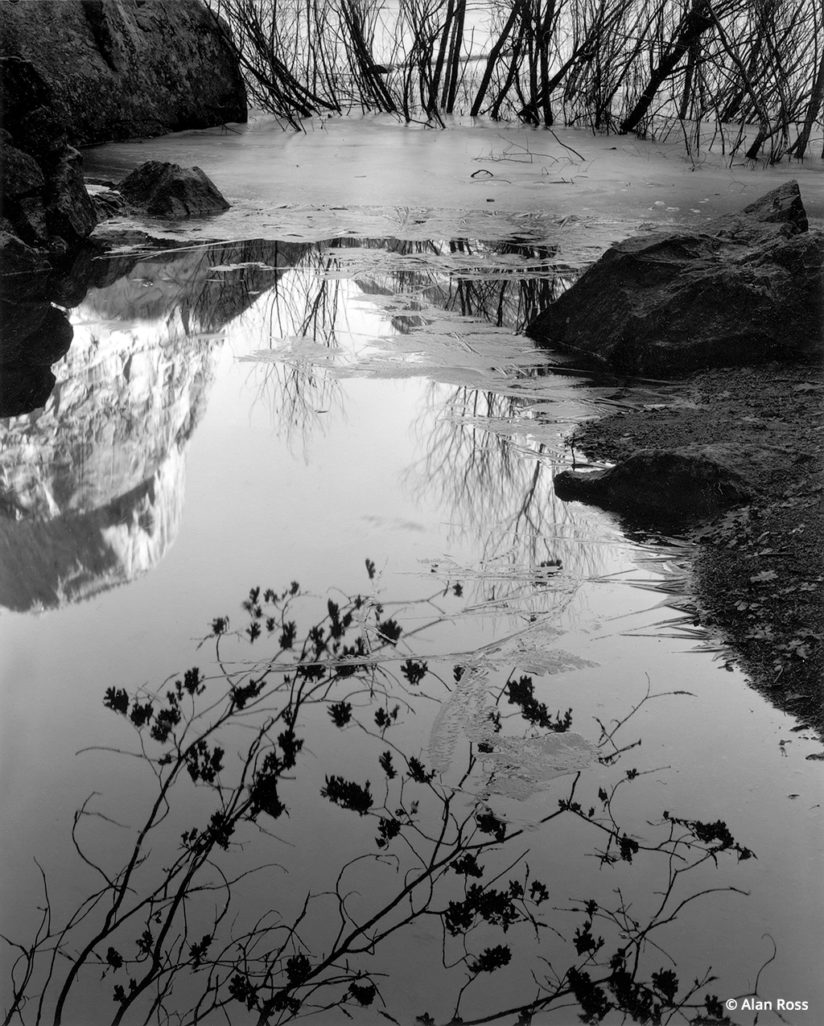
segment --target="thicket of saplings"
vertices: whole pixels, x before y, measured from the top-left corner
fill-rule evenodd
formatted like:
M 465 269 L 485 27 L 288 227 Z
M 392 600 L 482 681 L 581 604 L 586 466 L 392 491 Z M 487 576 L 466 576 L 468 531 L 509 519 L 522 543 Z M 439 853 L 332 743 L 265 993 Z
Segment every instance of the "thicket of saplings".
M 390 113 L 406 120 L 440 125 L 451 115 L 467 115 L 519 120 L 538 126 L 581 125 L 602 131 L 633 132 L 657 138 L 679 131 L 691 154 L 704 143 L 708 131 L 722 136 L 724 147 L 753 159 L 803 158 L 817 133 L 824 97 L 824 7 L 816 0 L 472 0 L 210 0 L 232 31 L 254 102 L 295 128 L 307 117 L 356 111 Z
M 435 1023 L 530 1022 L 539 1011 L 571 1006 L 589 1024 L 611 1015 L 644 1023 L 720 1021 L 724 1014 L 707 971 L 681 970 L 663 949 L 694 903 L 718 900 L 717 868 L 728 858 L 750 859 L 722 821 L 706 822 L 632 806 L 638 782 L 661 771 L 625 765 L 640 742 L 619 740 L 632 711 L 595 731 L 590 763 L 550 783 L 541 811 L 525 825 L 507 820 L 492 795 L 495 778 L 515 773 L 495 761 L 504 752 L 574 750 L 571 710 L 553 710 L 542 700 L 540 683 L 519 672 L 484 675 L 470 665 L 416 658 L 422 630 L 444 624 L 462 588 L 448 584 L 434 596 L 400 607 L 362 596 L 316 599 L 292 585 L 279 592 L 254 587 L 244 602 L 245 626 L 235 635 L 226 616 L 213 619 L 208 669 L 192 668 L 152 692 L 110 687 L 101 699 L 114 716 L 112 738 L 97 751 L 132 768 L 121 796 L 93 792 L 74 815 L 75 866 L 68 889 L 50 882 L 59 854 L 44 865 L 39 924 L 27 940 L 0 934 L 14 955 L 4 1024 L 78 1023 L 279 1024 L 316 1013 L 322 1023 L 377 1015 L 375 1021 Z M 481 690 L 480 730 L 448 773 L 437 773 L 404 731 L 415 708 L 460 687 Z M 534 854 L 558 851 L 576 843 L 596 869 L 593 892 L 569 898 L 549 869 L 530 866 Z M 400 943 L 403 961 L 431 957 L 412 1010 L 398 1005 L 392 978 Z M 301 874 L 315 849 L 324 853 L 316 888 L 303 889 Z M 431 973 L 440 965 L 453 984 L 451 998 L 435 1000 Z M 435 927 L 442 945 L 420 942 L 420 933 Z

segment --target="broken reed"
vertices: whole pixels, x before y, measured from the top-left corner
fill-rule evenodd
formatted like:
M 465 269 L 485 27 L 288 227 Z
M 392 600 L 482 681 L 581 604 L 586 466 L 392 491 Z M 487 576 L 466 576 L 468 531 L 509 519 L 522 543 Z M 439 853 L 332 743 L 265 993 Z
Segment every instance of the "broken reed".
M 814 0 L 474 0 L 209 0 L 231 31 L 254 102 L 296 129 L 304 117 L 357 111 L 390 113 L 409 121 L 441 124 L 452 114 L 514 119 L 538 126 L 583 125 L 599 130 L 659 136 L 680 122 L 688 149 L 700 144 L 700 125 L 740 126 L 730 145 L 735 153 L 747 140 L 746 157 L 776 161 L 787 155 L 804 157 L 824 107 L 824 8 Z

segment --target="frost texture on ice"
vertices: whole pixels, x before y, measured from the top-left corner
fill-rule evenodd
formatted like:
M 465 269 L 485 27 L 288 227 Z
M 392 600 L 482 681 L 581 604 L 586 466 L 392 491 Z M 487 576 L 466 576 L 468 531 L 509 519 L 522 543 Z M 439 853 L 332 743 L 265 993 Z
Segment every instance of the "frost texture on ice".
M 523 800 L 538 791 L 554 778 L 585 769 L 594 759 L 594 747 L 586 738 L 575 732 L 551 733 L 541 736 L 513 737 L 494 733 L 491 715 L 497 708 L 489 683 L 489 670 L 493 663 L 487 660 L 485 665 L 470 665 L 448 699 L 441 707 L 431 730 L 428 748 L 429 762 L 437 772 L 446 773 L 452 764 L 458 743 L 465 740 L 491 749 L 479 755 L 482 774 L 480 789 L 484 795 L 497 795 Z M 550 673 L 594 664 L 557 649 L 540 652 L 535 648 L 532 655 L 533 672 Z
M 594 758 L 594 746 L 579 733 L 564 732 L 531 738 L 515 738 L 495 736 L 491 743 L 494 751 L 482 756 L 484 773 L 489 775 L 484 792 L 523 800 L 529 797 L 554 778 L 582 770 L 589 766 Z
M 458 740 L 464 738 L 476 742 L 484 739 L 489 731 L 489 714 L 495 709 L 487 687 L 487 672 L 481 668 L 474 668 L 467 671 L 455 687 L 448 700 L 442 704 L 432 727 L 428 749 L 429 760 L 433 768 L 442 774 L 447 771 L 453 758 Z
M 596 667 L 597 663 L 555 647 L 553 642 L 561 632 L 547 624 L 542 623 L 533 628 L 518 633 L 486 647 L 474 656 L 467 664 L 471 666 L 482 665 L 490 668 L 508 669 L 516 665 L 522 673 L 547 675 Z

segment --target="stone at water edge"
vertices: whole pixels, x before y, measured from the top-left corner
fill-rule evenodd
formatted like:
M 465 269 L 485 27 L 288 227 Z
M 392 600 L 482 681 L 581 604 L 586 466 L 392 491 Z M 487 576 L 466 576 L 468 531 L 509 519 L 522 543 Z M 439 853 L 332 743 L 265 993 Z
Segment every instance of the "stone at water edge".
M 631 374 L 673 377 L 706 367 L 751 365 L 771 360 L 806 358 L 820 354 L 824 345 L 824 234 L 809 231 L 797 182 L 788 182 L 737 213 L 717 219 L 698 229 L 660 230 L 615 244 L 528 328 L 527 333 L 541 344 L 575 352 L 587 361 Z
M 610 469 L 590 472 L 563 471 L 554 478 L 555 493 L 564 501 L 578 500 L 607 509 L 649 519 L 684 519 L 708 516 L 749 501 L 756 490 L 735 465 L 740 453 L 726 451 L 724 446 L 692 446 L 670 450 L 643 449 Z
M 140 165 L 121 181 L 119 188 L 120 193 L 128 202 L 140 208 L 153 217 L 176 219 L 220 213 L 230 206 L 214 184 L 199 167 L 183 168 L 179 165 L 167 162 L 147 161 Z

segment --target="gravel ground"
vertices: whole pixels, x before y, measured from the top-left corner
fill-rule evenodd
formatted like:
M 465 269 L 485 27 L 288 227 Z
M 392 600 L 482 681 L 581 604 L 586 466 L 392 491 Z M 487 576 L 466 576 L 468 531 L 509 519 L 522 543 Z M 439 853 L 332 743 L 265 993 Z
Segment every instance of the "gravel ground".
M 665 405 L 623 412 L 583 426 L 575 433 L 574 444 L 590 458 L 616 462 L 643 448 L 667 449 L 694 443 L 729 443 L 742 446 L 742 470 L 757 490 L 756 497 L 749 505 L 737 508 L 710 522 L 690 527 L 687 535 L 700 543 L 693 567 L 693 592 L 697 621 L 724 638 L 755 688 L 776 705 L 824 736 L 824 402 L 824 372 L 820 366 L 775 364 L 753 368 L 727 368 L 699 373 L 684 381 Z

